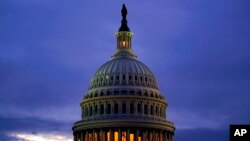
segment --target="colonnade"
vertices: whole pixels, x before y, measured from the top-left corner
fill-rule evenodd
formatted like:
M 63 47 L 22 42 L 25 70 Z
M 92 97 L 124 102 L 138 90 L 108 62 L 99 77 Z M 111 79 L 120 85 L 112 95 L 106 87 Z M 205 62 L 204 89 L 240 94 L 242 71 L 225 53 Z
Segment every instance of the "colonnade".
M 173 141 L 174 137 L 173 138 L 174 134 L 172 132 L 154 129 L 135 129 L 115 128 L 110 128 L 108 129 L 92 129 L 79 131 L 74 133 L 74 141 Z

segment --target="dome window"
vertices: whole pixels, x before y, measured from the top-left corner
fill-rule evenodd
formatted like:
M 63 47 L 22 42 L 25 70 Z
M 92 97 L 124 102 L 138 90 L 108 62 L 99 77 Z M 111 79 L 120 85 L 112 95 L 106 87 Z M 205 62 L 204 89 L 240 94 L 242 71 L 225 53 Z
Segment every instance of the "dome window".
M 156 106 L 156 114 L 158 117 L 158 106 Z
M 125 115 L 126 111 L 126 104 L 124 102 L 122 105 L 122 113 L 124 113 Z
M 144 114 L 147 115 L 148 114 L 147 105 L 146 103 L 144 106 Z
M 141 113 L 141 104 L 138 104 L 137 107 L 137 112 L 140 113 Z
M 153 106 L 154 105 L 151 105 L 150 110 L 150 112 L 151 110 L 150 115 L 153 115 L 153 109 L 154 111 Z
M 97 114 L 98 110 L 98 108 L 96 104 L 95 106 L 95 114 Z
M 130 113 L 133 114 L 134 112 L 134 104 L 132 103 L 130 103 Z
M 111 104 L 108 104 L 107 107 L 107 114 L 111 114 Z
M 104 105 L 102 103 L 101 106 L 100 114 L 104 114 Z
M 89 116 L 92 116 L 92 106 L 90 106 L 89 112 Z
M 114 110 L 115 114 L 118 114 L 118 105 L 119 104 L 115 103 L 115 109 L 114 107 L 115 111 Z

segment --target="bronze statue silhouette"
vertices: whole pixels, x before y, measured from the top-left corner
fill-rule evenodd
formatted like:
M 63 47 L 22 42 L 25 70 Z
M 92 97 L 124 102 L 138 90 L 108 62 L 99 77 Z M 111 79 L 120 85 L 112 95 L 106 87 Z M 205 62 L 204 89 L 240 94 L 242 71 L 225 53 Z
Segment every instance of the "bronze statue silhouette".
M 127 11 L 125 4 L 124 3 L 121 11 L 122 13 L 122 17 L 126 19 Z
M 122 15 L 121 28 L 120 26 L 119 31 L 130 31 L 129 27 L 127 25 L 127 18 L 126 20 L 127 10 L 125 4 L 122 5 L 122 10 L 121 11 Z

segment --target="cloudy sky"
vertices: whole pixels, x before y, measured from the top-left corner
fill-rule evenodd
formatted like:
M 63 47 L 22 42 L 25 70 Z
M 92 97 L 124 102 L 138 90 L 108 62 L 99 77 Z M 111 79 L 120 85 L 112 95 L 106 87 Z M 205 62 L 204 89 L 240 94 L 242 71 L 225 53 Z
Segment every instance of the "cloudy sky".
M 250 0 L 167 0 L 151 1 L 147 0 L 129 1 L 114 0 L 110 1 L 100 1 L 94 0 L 90 1 L 78 0 L 73 1 L 63 0 L 0 0 L 0 141 L 44 141 L 72 140 L 72 133 L 71 128 L 74 121 L 80 120 L 80 108 L 79 104 L 88 87 L 91 78 L 99 66 L 108 61 L 115 50 L 116 46 L 115 32 L 117 32 L 120 25 L 122 3 L 126 3 L 128 11 L 128 24 L 132 32 L 134 32 L 133 45 L 134 51 L 142 62 L 149 66 L 157 78 L 159 86 L 170 104 L 167 111 L 167 117 L 175 123 L 176 127 L 175 141 L 228 141 L 229 124 L 250 124 L 250 14 Z

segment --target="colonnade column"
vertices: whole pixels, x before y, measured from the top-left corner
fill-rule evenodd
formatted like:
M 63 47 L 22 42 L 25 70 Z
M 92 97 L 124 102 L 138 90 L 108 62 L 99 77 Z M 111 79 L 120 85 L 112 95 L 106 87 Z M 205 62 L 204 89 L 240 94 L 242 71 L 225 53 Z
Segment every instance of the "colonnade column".
M 121 129 L 118 129 L 118 141 L 122 141 Z
M 113 129 L 110 129 L 110 141 L 114 141 L 114 134 Z
M 130 141 L 130 131 L 131 130 L 127 129 L 126 136 L 126 141 Z
M 154 129 L 153 132 L 153 141 L 156 141 L 156 134 Z
M 172 141 L 172 135 L 173 134 L 169 133 L 169 141 Z
M 136 129 L 135 134 L 135 136 L 134 141 L 138 141 L 138 129 Z
M 101 141 L 100 134 L 102 132 L 98 131 L 96 132 L 97 134 L 97 141 Z
M 77 134 L 74 134 L 74 141 L 76 141 Z
M 95 133 L 93 129 L 92 134 L 92 141 L 95 141 L 95 134 L 93 133 Z
M 102 136 L 101 134 L 102 138 L 102 141 L 106 141 L 106 131 L 104 130 L 102 130 Z
M 80 134 L 80 141 L 83 141 L 83 130 Z
M 89 135 L 87 130 L 86 132 L 85 141 L 88 141 L 89 139 Z
M 167 137 L 168 137 L 167 134 L 167 130 L 164 134 L 164 141 L 169 141 Z
M 146 141 L 146 131 L 143 130 L 142 133 L 143 131 L 142 136 L 142 141 Z

